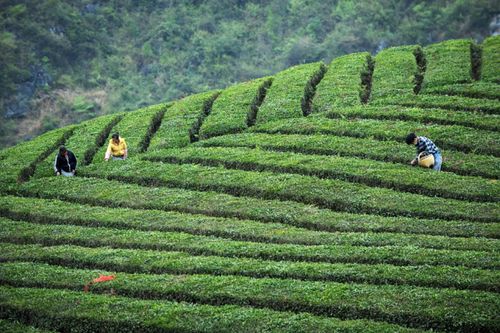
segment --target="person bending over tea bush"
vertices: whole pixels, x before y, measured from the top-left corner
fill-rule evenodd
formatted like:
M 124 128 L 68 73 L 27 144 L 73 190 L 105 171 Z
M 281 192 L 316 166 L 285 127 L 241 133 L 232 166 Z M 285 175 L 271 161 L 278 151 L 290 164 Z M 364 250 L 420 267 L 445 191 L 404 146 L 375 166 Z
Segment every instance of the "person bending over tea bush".
M 440 151 L 433 141 L 423 136 L 418 136 L 414 133 L 409 133 L 406 138 L 406 143 L 410 145 L 410 144 L 415 145 L 417 153 L 415 158 L 409 163 L 414 166 L 419 165 L 423 167 L 431 168 L 436 171 L 441 171 L 442 157 Z
M 74 176 L 76 173 L 77 160 L 74 154 L 70 151 L 64 146 L 60 146 L 59 151 L 55 158 L 54 165 L 54 170 L 57 176 L 61 175 L 69 177 Z
M 112 136 L 111 140 L 109 142 L 107 150 L 105 155 L 105 159 L 107 162 L 111 156 L 113 160 L 124 160 L 127 158 L 128 154 L 127 145 L 125 139 L 120 137 L 118 133 L 114 133 Z

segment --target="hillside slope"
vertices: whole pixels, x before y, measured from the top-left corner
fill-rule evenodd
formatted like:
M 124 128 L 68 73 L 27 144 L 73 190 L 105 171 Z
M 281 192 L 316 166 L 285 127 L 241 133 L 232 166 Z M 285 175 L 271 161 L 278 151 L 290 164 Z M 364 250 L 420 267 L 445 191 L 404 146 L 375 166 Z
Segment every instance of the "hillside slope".
M 444 2 L 376 0 L 325 0 L 321 1 L 299 0 L 237 0 L 123 0 L 119 1 L 61 0 L 2 0 L 0 4 L 0 126 L 0 149 L 31 139 L 50 130 L 121 110 L 128 111 L 208 90 L 224 88 L 233 84 L 272 74 L 297 64 L 322 60 L 327 61 L 339 56 L 362 50 L 377 51 L 387 46 L 414 43 L 428 44 L 447 39 L 470 38 L 481 41 L 494 32 L 494 19 L 499 14 L 497 0 L 449 0 Z
M 0 327 L 6 330 L 60 331 L 251 332 L 261 331 L 332 332 L 494 331 L 498 330 L 500 305 L 500 203 L 500 134 L 500 37 L 491 37 L 479 46 L 468 40 L 450 40 L 423 48 L 417 45 L 388 48 L 375 56 L 359 52 L 334 59 L 329 65 L 314 63 L 292 67 L 275 75 L 127 113 L 96 118 L 75 126 L 61 128 L 0 152 Z M 404 143 L 404 138 L 409 131 L 430 137 L 443 150 L 443 173 L 409 166 L 415 150 Z M 79 159 L 78 178 L 53 177 L 52 162 L 60 144 L 65 144 Z M 128 142 L 130 159 L 122 162 L 104 162 L 104 152 L 111 133 L 118 131 Z M 100 274 L 116 276 L 112 281 L 90 284 L 88 293 L 82 290 Z

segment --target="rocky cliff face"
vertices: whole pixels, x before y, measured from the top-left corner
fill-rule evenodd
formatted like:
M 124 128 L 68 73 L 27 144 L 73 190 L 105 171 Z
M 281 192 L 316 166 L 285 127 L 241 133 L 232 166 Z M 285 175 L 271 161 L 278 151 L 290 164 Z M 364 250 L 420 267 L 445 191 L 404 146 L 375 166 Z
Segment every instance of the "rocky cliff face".
M 495 36 L 500 34 L 500 14 L 498 14 L 492 19 L 489 26 L 490 28 L 490 32 L 492 36 Z
M 29 80 L 19 85 L 15 94 L 6 102 L 5 109 L 6 109 L 5 116 L 7 119 L 12 118 L 21 118 L 29 115 L 32 108 L 32 100 L 39 88 L 49 87 L 52 81 L 51 75 L 41 66 L 31 66 L 30 70 L 31 76 Z

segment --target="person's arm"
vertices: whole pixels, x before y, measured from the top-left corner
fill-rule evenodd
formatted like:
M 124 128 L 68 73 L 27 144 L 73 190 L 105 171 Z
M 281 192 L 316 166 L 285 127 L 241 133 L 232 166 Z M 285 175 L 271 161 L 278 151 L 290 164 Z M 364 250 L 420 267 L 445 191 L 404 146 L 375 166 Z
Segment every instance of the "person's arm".
M 418 146 L 416 150 L 417 150 L 415 157 L 411 162 L 410 164 L 414 166 L 418 165 L 418 159 L 421 152 L 421 151 Z
M 112 143 L 110 142 L 109 142 L 106 153 L 105 154 L 105 160 L 108 161 L 110 157 L 111 153 L 111 147 Z
M 425 151 L 426 144 L 423 138 L 421 137 L 418 138 L 418 143 L 416 149 L 416 155 L 414 161 L 418 162 L 418 158 L 421 152 Z
M 68 153 L 70 154 L 69 156 L 70 166 L 71 172 L 75 173 L 76 168 L 77 164 L 77 160 L 75 155 L 71 152 Z
M 418 159 L 419 153 L 417 148 L 417 152 L 414 159 L 412 160 L 410 164 L 414 166 L 418 164 Z
M 53 169 L 54 167 L 54 171 L 56 175 L 60 175 L 60 168 L 57 163 L 58 161 L 58 155 L 56 155 L 54 162 Z
M 124 150 L 124 154 L 123 158 L 126 159 L 128 156 L 128 149 L 125 139 L 123 139 Z

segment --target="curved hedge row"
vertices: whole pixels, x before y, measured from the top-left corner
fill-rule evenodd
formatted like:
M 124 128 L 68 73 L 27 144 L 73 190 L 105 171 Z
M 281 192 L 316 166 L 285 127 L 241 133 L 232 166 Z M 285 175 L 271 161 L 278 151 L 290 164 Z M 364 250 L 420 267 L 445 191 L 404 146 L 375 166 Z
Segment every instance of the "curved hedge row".
M 263 78 L 252 81 L 236 85 L 225 89 L 214 102 L 210 115 L 203 124 L 200 130 L 200 138 L 204 139 L 215 136 L 243 131 L 255 122 L 255 117 L 264 98 L 267 90 L 271 86 L 272 78 Z
M 266 222 L 278 222 L 316 230 L 337 231 L 372 231 L 403 232 L 408 233 L 459 236 L 466 236 L 470 227 L 470 235 L 484 236 L 498 238 L 498 223 L 479 224 L 462 220 L 456 221 L 416 219 L 401 217 L 387 217 L 372 215 L 341 213 L 295 202 L 287 201 L 265 200 L 247 197 L 241 198 L 225 194 L 210 192 L 203 192 L 179 189 L 146 187 L 114 181 L 86 178 L 87 179 L 76 178 L 69 180 L 57 178 L 47 178 L 42 180 L 34 180 L 21 186 L 21 194 L 38 197 L 65 200 L 109 207 L 124 207 L 138 209 L 150 209 L 169 210 L 222 217 L 234 217 L 240 219 L 251 219 Z M 443 234 L 442 227 L 449 231 Z
M 317 75 L 321 76 L 325 69 L 322 62 L 308 64 L 295 66 L 287 69 L 275 75 L 271 86 L 267 92 L 266 97 L 259 109 L 256 119 L 257 124 L 265 123 L 269 121 L 298 117 L 302 117 L 306 114 L 304 103 L 306 99 L 310 98 L 311 91 L 310 90 L 311 82 L 317 80 Z
M 283 120 L 278 122 L 271 122 L 250 128 L 250 131 L 255 132 L 273 134 L 324 134 L 362 138 L 373 138 L 384 141 L 389 140 L 401 142 L 401 145 L 405 145 L 404 139 L 408 133 L 414 132 L 418 135 L 426 136 L 433 140 L 440 149 L 452 149 L 464 152 L 492 155 L 500 158 L 500 135 L 495 132 L 473 129 L 456 125 L 436 125 L 432 124 L 426 125 L 421 123 L 392 120 L 350 119 L 326 119 L 322 117 L 309 117 Z
M 317 177 L 266 172 L 231 170 L 219 167 L 208 167 L 196 165 L 183 165 L 163 164 L 145 161 L 131 161 L 126 164 L 107 164 L 103 166 L 91 165 L 80 171 L 81 175 L 100 178 L 111 179 L 151 186 L 164 186 L 189 189 L 200 191 L 216 191 L 236 196 L 250 197 L 265 199 L 289 200 L 336 210 L 358 213 L 366 213 L 393 216 L 404 216 L 449 219 L 463 219 L 471 221 L 498 222 L 500 208 L 496 203 L 482 202 L 469 202 L 395 191 L 390 189 L 370 187 L 366 185 L 331 179 L 318 179 Z
M 439 108 L 460 111 L 468 111 L 500 115 L 500 106 L 497 100 L 472 98 L 460 96 L 435 95 L 429 94 L 419 94 L 421 95 L 407 96 L 394 96 L 374 101 L 374 102 L 370 104 L 377 106 L 398 105 L 410 107 L 429 108 Z M 429 93 L 435 91 L 434 89 L 429 89 Z
M 0 204 L 0 215 L 16 220 L 24 220 L 44 224 L 63 224 L 102 227 L 109 227 L 126 230 L 181 232 L 197 235 L 213 236 L 236 240 L 252 241 L 279 244 L 318 245 L 386 246 L 413 246 L 425 248 L 460 250 L 494 251 L 500 250 L 500 246 L 496 240 L 484 238 L 464 238 L 394 233 L 348 232 L 331 232 L 307 230 L 278 223 L 262 223 L 257 221 L 210 217 L 201 215 L 153 210 L 134 210 L 121 208 L 95 207 L 54 200 L 48 200 L 28 198 L 9 197 L 2 197 Z M 61 212 L 58 207 L 65 206 L 68 212 Z
M 144 156 L 145 160 L 173 163 L 191 163 L 212 166 L 222 165 L 227 168 L 254 171 L 269 171 L 281 173 L 291 173 L 314 176 L 322 178 L 340 179 L 376 187 L 383 187 L 411 193 L 419 193 L 424 195 L 475 201 L 488 201 L 495 202 L 500 201 L 500 186 L 484 178 L 459 176 L 451 173 L 444 173 L 432 174 L 432 181 L 429 181 L 429 173 L 434 171 L 389 163 L 363 159 L 332 156 L 316 156 L 294 153 L 263 151 L 258 149 L 209 147 L 205 148 L 193 147 L 183 149 L 172 149 L 156 151 Z M 467 192 L 464 192 L 463 188 L 467 188 Z
M 115 248 L 144 249 L 162 251 L 181 251 L 196 255 L 210 255 L 230 257 L 250 258 L 268 260 L 278 260 L 335 263 L 388 264 L 403 266 L 411 265 L 452 266 L 459 266 L 483 269 L 498 269 L 500 265 L 500 255 L 494 252 L 446 250 L 419 248 L 411 246 L 381 246 L 315 245 L 275 244 L 228 240 L 211 236 L 201 236 L 178 232 L 170 232 L 127 230 L 102 227 L 84 227 L 68 225 L 46 225 L 19 221 L 15 221 L 0 217 L 0 241 L 22 244 L 38 243 L 44 245 L 75 245 L 93 247 L 102 247 L 107 246 Z
M 370 100 L 374 100 L 394 95 L 401 96 L 410 95 L 414 95 L 414 89 L 416 84 L 415 79 L 419 73 L 415 55 L 418 46 L 403 46 L 399 47 L 393 47 L 385 49 L 376 55 L 375 59 L 375 63 L 372 81 L 371 95 Z
M 475 129 L 495 131 L 500 130 L 500 116 L 487 114 L 475 114 L 465 111 L 457 111 L 442 109 L 427 109 L 393 106 L 367 106 L 363 107 L 338 108 L 326 114 L 327 117 L 335 119 L 365 119 L 388 120 L 397 120 L 417 122 L 424 124 L 458 125 Z
M 189 274 L 202 274 L 246 276 L 256 278 L 283 278 L 313 281 L 326 281 L 366 283 L 378 285 L 388 284 L 479 290 L 498 292 L 500 288 L 498 282 L 500 273 L 496 271 L 456 266 L 397 266 L 389 264 L 363 264 L 275 261 L 246 258 L 225 257 L 204 255 L 193 255 L 183 252 L 112 248 L 106 247 L 87 247 L 68 245 L 45 246 L 38 244 L 28 244 L 24 245 L 0 243 L 0 258 L 2 262 L 11 261 L 29 261 L 77 268 L 114 270 L 131 273 L 174 274 L 178 275 Z
M 263 332 L 271 330 L 294 333 L 301 329 L 328 333 L 340 330 L 352 332 L 366 332 L 367 327 L 371 332 L 421 332 L 420 330 L 410 329 L 392 324 L 367 320 L 341 320 L 310 315 L 251 308 L 246 306 L 224 306 L 194 305 L 189 303 L 158 300 L 142 300 L 120 296 L 114 296 L 111 303 L 108 295 L 83 294 L 79 291 L 45 289 L 41 288 L 16 288 L 1 286 L 0 312 L 7 318 L 20 318 L 33 324 L 62 331 L 74 331 L 87 333 L 101 331 L 111 332 L 128 331 L 132 332 L 141 331 L 168 332 L 176 331 L 187 332 L 213 331 L 218 332 L 252 331 Z
M 487 99 L 500 100 L 500 85 L 495 83 L 480 81 L 475 82 L 467 84 L 456 84 L 440 86 L 432 88 L 427 89 L 427 93 L 431 94 L 463 96 L 463 97 L 476 98 L 478 104 L 481 104 L 481 99 Z
M 321 81 L 316 88 L 316 93 L 313 100 L 313 113 L 329 111 L 336 107 L 357 105 L 361 105 L 360 95 L 362 90 L 361 81 L 361 74 L 367 70 L 367 63 L 370 56 L 367 52 L 351 54 L 334 59 L 328 67 L 328 70 Z
M 415 153 L 415 148 L 396 141 L 382 141 L 369 138 L 357 138 L 345 136 L 337 136 L 325 134 L 316 134 L 312 135 L 302 134 L 282 134 L 252 133 L 243 133 L 235 135 L 227 135 L 199 142 L 195 146 L 212 147 L 243 147 L 309 154 L 356 157 L 395 163 L 401 163 L 407 165 Z M 462 175 L 479 176 L 496 179 L 500 178 L 500 160 L 492 156 L 462 153 L 457 151 L 443 151 L 445 157 L 442 170 L 456 173 Z
M 159 148 L 169 147 L 169 148 L 186 146 L 191 142 L 190 131 L 204 113 L 206 105 L 211 103 L 217 97 L 218 91 L 211 91 L 189 96 L 181 100 L 176 102 L 168 108 L 163 117 L 161 124 L 156 133 L 152 138 L 148 149 L 153 150 Z
M 498 83 L 500 83 L 500 61 L 498 56 L 500 53 L 500 36 L 490 36 L 492 37 L 486 38 L 482 44 L 482 58 L 481 79 L 487 81 Z
M 115 280 L 90 286 L 93 293 L 107 293 L 111 289 L 118 294 L 142 299 L 173 300 L 217 305 L 228 304 L 243 306 L 247 305 L 280 311 L 309 312 L 318 315 L 334 316 L 343 319 L 364 319 L 369 318 L 417 328 L 429 328 L 466 331 L 494 329 L 498 323 L 497 310 L 500 305 L 497 294 L 479 291 L 455 290 L 400 286 L 376 286 L 360 284 L 345 284 L 330 282 L 289 281 L 280 279 L 263 278 L 259 279 L 233 276 L 191 275 L 178 276 L 165 274 L 159 275 L 131 274 L 118 272 Z M 17 287 L 45 287 L 63 289 L 80 289 L 85 281 L 89 281 L 100 272 L 92 270 L 72 269 L 43 264 L 21 263 L 2 263 L 0 267 L 0 281 Z M 27 272 L 30 276 L 29 280 L 22 279 Z M 464 318 L 464 307 L 468 315 Z
M 424 47 L 424 52 L 426 60 L 426 71 L 424 76 L 422 92 L 425 92 L 427 88 L 448 84 L 463 83 L 472 81 L 471 75 L 472 71 L 471 60 L 471 50 L 472 44 L 470 40 L 449 40 L 439 43 L 437 43 Z

